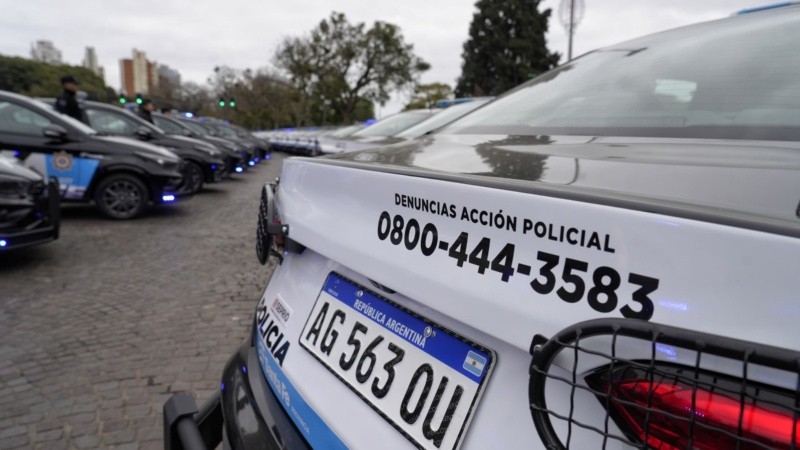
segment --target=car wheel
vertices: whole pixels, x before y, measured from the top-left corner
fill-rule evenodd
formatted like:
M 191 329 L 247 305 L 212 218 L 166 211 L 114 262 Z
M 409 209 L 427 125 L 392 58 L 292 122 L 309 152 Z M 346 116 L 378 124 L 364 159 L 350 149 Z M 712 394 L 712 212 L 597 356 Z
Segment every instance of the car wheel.
M 130 219 L 137 216 L 144 210 L 147 205 L 149 197 L 148 189 L 140 179 L 134 176 L 126 174 L 114 174 L 102 180 L 97 187 L 94 194 L 95 203 L 99 210 L 108 217 L 121 220 Z
M 186 190 L 191 194 L 195 194 L 202 190 L 204 182 L 204 170 L 196 163 L 190 162 L 186 164 L 185 174 L 184 172 Z

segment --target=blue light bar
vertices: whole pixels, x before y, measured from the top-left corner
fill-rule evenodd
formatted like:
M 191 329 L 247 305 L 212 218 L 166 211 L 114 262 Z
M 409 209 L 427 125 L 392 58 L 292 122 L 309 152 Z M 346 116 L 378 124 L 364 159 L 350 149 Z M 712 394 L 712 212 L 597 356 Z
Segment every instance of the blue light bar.
M 216 170 L 217 169 L 217 165 L 216 164 L 212 164 L 211 167 L 212 170 Z
M 167 202 L 171 202 L 175 201 L 175 196 L 173 195 L 163 195 L 162 197 L 162 201 L 166 203 Z
M 190 112 L 187 112 L 183 115 L 185 115 L 185 117 L 189 118 L 193 118 L 194 116 L 194 114 Z
M 271 159 L 271 154 L 266 154 L 264 157 L 265 160 L 267 160 Z
M 255 162 L 253 161 L 249 161 L 248 164 L 250 166 L 254 166 L 255 164 Z
M 783 2 L 751 8 L 741 10 L 733 15 L 741 15 L 753 13 L 768 10 L 774 9 L 781 8 L 793 5 L 799 3 L 796 1 L 791 1 L 787 2 Z
M 235 170 L 238 173 L 242 173 L 244 169 L 241 167 L 236 167 Z
M 5 240 L 0 240 L 0 248 L 8 246 L 7 245 L 7 241 Z

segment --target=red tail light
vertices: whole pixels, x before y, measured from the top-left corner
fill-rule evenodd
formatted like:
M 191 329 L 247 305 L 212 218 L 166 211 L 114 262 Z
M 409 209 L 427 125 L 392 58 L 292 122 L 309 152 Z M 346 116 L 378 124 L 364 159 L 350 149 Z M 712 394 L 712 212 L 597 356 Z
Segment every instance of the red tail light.
M 752 398 L 743 399 L 735 394 L 716 392 L 671 379 L 649 381 L 645 377 L 612 381 L 604 387 L 610 394 L 609 404 L 619 422 L 650 448 L 659 450 L 698 449 L 706 450 L 737 449 L 743 450 L 773 448 L 786 449 L 800 447 L 800 428 L 797 416 L 774 405 L 762 405 Z

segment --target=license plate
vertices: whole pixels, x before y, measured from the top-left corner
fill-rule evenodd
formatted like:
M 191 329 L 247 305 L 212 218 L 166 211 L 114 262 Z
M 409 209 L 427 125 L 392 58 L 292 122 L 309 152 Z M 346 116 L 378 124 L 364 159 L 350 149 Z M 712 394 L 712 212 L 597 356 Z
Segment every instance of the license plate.
M 455 449 L 459 447 L 494 365 L 494 352 L 367 289 L 335 273 L 330 273 L 300 335 L 300 344 L 347 386 L 417 447 L 427 449 Z M 345 410 L 333 414 L 347 414 Z

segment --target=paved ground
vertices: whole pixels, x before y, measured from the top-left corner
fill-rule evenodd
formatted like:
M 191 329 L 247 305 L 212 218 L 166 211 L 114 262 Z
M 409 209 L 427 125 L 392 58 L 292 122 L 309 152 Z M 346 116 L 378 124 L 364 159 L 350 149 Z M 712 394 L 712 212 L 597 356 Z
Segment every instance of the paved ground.
M 254 232 L 261 185 L 277 176 L 284 156 L 279 155 L 233 181 L 212 185 L 202 194 L 185 203 L 152 211 L 136 221 L 117 222 L 104 219 L 90 206 L 65 207 L 60 241 L 0 256 L 0 449 L 22 448 L 162 448 L 161 407 L 173 392 L 192 391 L 200 404 L 217 388 L 224 362 L 246 335 L 253 309 L 272 269 L 257 264 L 254 246 Z

